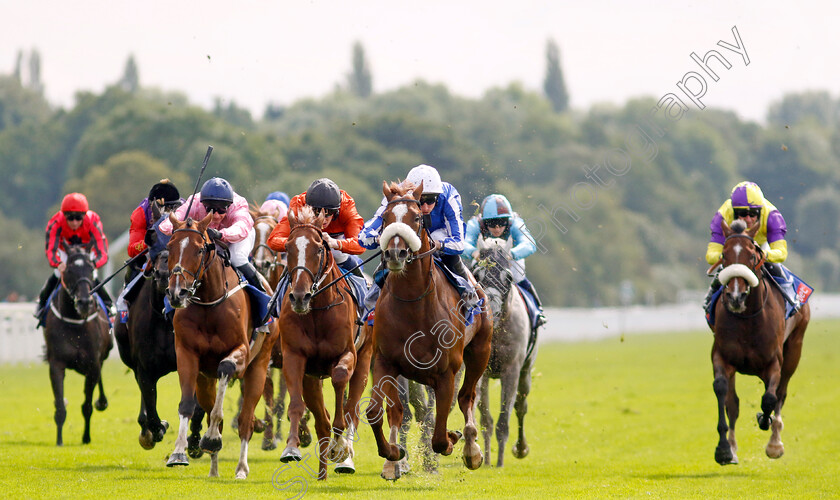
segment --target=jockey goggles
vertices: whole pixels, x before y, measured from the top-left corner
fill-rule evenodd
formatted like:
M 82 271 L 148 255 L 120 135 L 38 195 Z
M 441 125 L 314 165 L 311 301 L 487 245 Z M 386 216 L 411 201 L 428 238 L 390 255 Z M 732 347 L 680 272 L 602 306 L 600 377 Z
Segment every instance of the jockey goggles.
M 325 217 L 330 216 L 335 217 L 338 213 L 338 209 L 331 209 L 323 207 L 313 207 L 316 216 L 320 215 L 323 211 Z
M 501 227 L 508 227 L 509 223 L 508 219 L 504 218 L 492 218 L 490 219 L 485 219 L 485 225 L 490 228 Z
M 84 212 L 64 212 L 64 215 L 67 221 L 82 221 L 84 217 Z
M 749 216 L 758 218 L 761 213 L 761 207 L 752 207 L 750 208 L 734 208 L 733 211 L 735 219 Z
M 222 203 L 218 202 L 207 202 L 203 204 L 205 208 L 208 212 L 214 212 L 220 214 L 226 214 L 229 204 Z
M 421 205 L 432 205 L 436 204 L 438 198 L 438 194 L 423 194 L 422 196 L 421 194 L 419 201 Z

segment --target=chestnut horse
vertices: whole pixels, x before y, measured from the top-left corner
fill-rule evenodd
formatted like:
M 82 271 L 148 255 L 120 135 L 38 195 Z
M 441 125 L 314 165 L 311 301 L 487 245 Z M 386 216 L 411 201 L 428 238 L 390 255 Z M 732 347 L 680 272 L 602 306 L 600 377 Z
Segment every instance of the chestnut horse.
M 477 469 L 483 462 L 482 452 L 476 441 L 477 429 L 473 412 L 476 395 L 476 386 L 488 364 L 493 325 L 491 313 L 485 308 L 468 327 L 462 315 L 459 294 L 433 261 L 430 239 L 425 229 L 419 201 L 423 187 L 383 182 L 383 192 L 388 203 L 382 214 L 383 223 L 380 241 L 385 263 L 389 272 L 377 302 L 373 332 L 374 342 L 373 395 L 367 410 L 367 420 L 372 427 L 380 456 L 390 461 L 400 461 L 406 452 L 396 441 L 403 416 L 396 379 L 400 375 L 430 387 L 434 390 L 436 405 L 435 425 L 432 440 L 432 448 L 437 454 L 450 455 L 456 442 L 463 436 L 465 440 L 463 460 L 468 469 Z M 447 430 L 447 421 L 455 388 L 455 377 L 463 362 L 465 366 L 463 383 L 458 395 L 458 403 L 465 419 L 464 434 Z M 390 428 L 390 443 L 382 431 L 382 406 L 384 396 L 391 401 L 387 411 Z M 479 297 L 487 301 L 483 290 L 476 286 Z
M 756 224 L 748 230 L 743 220 L 736 220 L 730 228 L 723 220 L 721 225 L 725 239 L 721 264 L 723 268 L 719 275 L 720 282 L 725 287 L 715 309 L 714 342 L 711 355 L 714 374 L 713 388 L 717 398 L 719 442 L 715 451 L 715 460 L 722 465 L 739 463 L 736 454 L 735 423 L 739 415 L 739 399 L 735 390 L 735 373 L 759 376 L 764 383 L 765 389 L 757 419 L 760 430 L 772 429 L 771 436 L 765 450 L 769 458 L 780 458 L 785 451 L 779 435 L 783 427 L 781 410 L 786 398 L 788 383 L 799 363 L 805 330 L 810 319 L 810 309 L 807 303 L 789 319 L 785 320 L 785 299 L 763 267 L 766 257 L 753 238 L 760 227 Z M 726 416 L 729 420 L 729 428 L 726 423 Z
M 289 279 L 288 294 L 281 306 L 278 321 L 282 330 L 281 343 L 283 371 L 290 397 L 288 413 L 291 423 L 286 445 L 280 460 L 284 462 L 301 461 L 299 427 L 305 405 L 314 416 L 319 448 L 319 480 L 327 478 L 326 466 L 327 460 L 338 462 L 352 461 L 350 436 L 355 432 L 352 421 L 347 422 L 345 408 L 345 389 L 354 374 L 357 357 L 354 342 L 356 307 L 349 291 L 340 283 L 318 290 L 321 286 L 340 277 L 342 273 L 334 261 L 331 250 L 322 236 L 323 212 L 316 216 L 310 207 L 305 206 L 297 212 L 289 212 L 290 232 L 286 244 Z M 335 394 L 335 415 L 330 429 L 329 414 L 324 405 L 321 379 L 330 377 Z
M 263 392 L 263 398 L 265 405 L 264 430 L 262 445 L 263 450 L 271 450 L 276 449 L 278 440 L 282 438 L 282 422 L 285 411 L 285 396 L 287 392 L 286 382 L 282 374 L 282 356 L 280 350 L 280 343 L 276 342 L 273 349 Z M 261 211 L 257 205 L 252 204 L 250 213 L 254 221 L 255 241 L 250 257 L 256 269 L 268 282 L 272 290 L 275 290 L 286 267 L 286 254 L 275 251 L 267 245 L 268 238 L 278 222 L 273 214 Z M 304 415 L 300 429 L 300 438 L 302 447 L 306 447 L 312 442 L 311 433 L 307 425 L 311 413 L 307 410 Z M 279 371 L 277 395 L 274 397 L 274 384 L 271 369 Z M 241 412 L 242 397 L 240 397 L 238 407 Z
M 99 304 L 96 296 L 92 294 L 94 267 L 90 251 L 93 241 L 87 245 L 74 245 L 63 247 L 67 255 L 65 269 L 61 276 L 61 285 L 51 301 L 45 319 L 43 331 L 46 347 L 46 360 L 49 364 L 50 379 L 54 396 L 55 408 L 54 419 L 57 430 L 56 445 L 63 446 L 62 428 L 66 418 L 64 387 L 65 369 L 70 368 L 85 376 L 84 390 L 85 399 L 82 405 L 82 413 L 85 420 L 82 441 L 85 445 L 90 443 L 90 421 L 94 406 L 100 412 L 108 407 L 101 378 L 101 367 L 113 346 L 108 318 L 103 308 Z M 100 397 L 92 405 L 93 393 L 98 384 Z
M 223 401 L 229 378 L 234 377 L 243 379 L 244 404 L 238 422 L 238 433 L 241 441 L 239 462 L 236 468 L 236 479 L 245 479 L 248 474 L 248 445 L 254 429 L 254 411 L 263 389 L 271 350 L 280 332 L 274 323 L 263 340 L 259 332 L 254 346 L 248 346 L 254 326 L 250 296 L 243 288 L 236 271 L 224 264 L 206 231 L 213 217 L 209 213 L 200 223 L 189 218 L 183 222 L 170 213 L 173 230 L 168 246 L 170 279 L 167 295 L 171 305 L 176 309 L 174 317 L 175 346 L 181 393 L 179 408 L 179 433 L 166 466 L 189 465 L 186 453 L 188 424 L 195 404 L 193 397 L 194 390 L 199 404 L 209 415 L 208 432 L 201 438 L 200 447 L 211 455 L 210 477 L 218 477 L 218 452 L 222 447 Z M 215 384 L 218 378 L 218 392 Z

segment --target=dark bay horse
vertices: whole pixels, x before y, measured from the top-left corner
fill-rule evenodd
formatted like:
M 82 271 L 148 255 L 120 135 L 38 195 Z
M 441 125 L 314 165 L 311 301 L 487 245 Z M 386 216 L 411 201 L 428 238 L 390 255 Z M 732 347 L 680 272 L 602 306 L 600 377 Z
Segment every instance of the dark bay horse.
M 757 223 L 748 230 L 743 220 L 736 220 L 730 228 L 723 220 L 721 224 L 725 238 L 719 280 L 725 288 L 715 308 L 714 341 L 711 355 L 714 374 L 714 389 L 718 404 L 718 425 L 719 441 L 715 451 L 715 460 L 721 465 L 738 463 L 735 433 L 735 423 L 739 415 L 739 399 L 735 390 L 735 373 L 759 376 L 765 386 L 765 392 L 761 400 L 761 411 L 757 416 L 759 428 L 765 431 L 772 427 L 771 436 L 765 450 L 769 458 L 780 458 L 785 451 L 779 435 L 783 427 L 781 410 L 786 398 L 788 383 L 799 363 L 805 330 L 810 319 L 810 309 L 807 303 L 789 319 L 785 320 L 785 300 L 763 268 L 765 255 L 753 239 L 759 228 Z M 730 420 L 727 428 L 726 417 Z
M 50 379 L 54 396 L 55 410 L 54 418 L 57 429 L 56 445 L 63 445 L 62 429 L 66 418 L 64 391 L 65 369 L 73 369 L 85 377 L 84 389 L 85 399 L 82 405 L 82 413 L 85 421 L 82 442 L 86 444 L 90 443 L 90 420 L 94 407 L 101 412 L 109 406 L 104 391 L 101 376 L 101 367 L 113 346 L 108 317 L 95 296 L 90 292 L 93 286 L 94 266 L 90 252 L 92 242 L 87 245 L 72 245 L 64 248 L 67 256 L 65 269 L 61 276 L 61 285 L 51 302 L 44 323 L 43 333 L 46 345 L 46 360 L 49 364 Z M 99 399 L 92 405 L 94 388 L 99 385 Z
M 272 450 L 277 448 L 277 441 L 282 439 L 282 423 L 285 413 L 285 398 L 287 391 L 286 383 L 282 373 L 282 355 L 280 349 L 280 342 L 275 342 L 263 393 L 263 399 L 265 403 L 265 428 L 262 445 L 262 450 Z M 257 205 L 252 204 L 250 213 L 254 221 L 255 241 L 251 256 L 253 264 L 258 272 L 266 278 L 272 290 L 275 290 L 286 267 L 286 253 L 272 250 L 267 244 L 268 238 L 278 222 L 273 214 L 262 211 Z M 300 428 L 300 436 L 301 446 L 306 447 L 312 442 L 311 433 L 307 425 L 310 417 L 310 412 L 306 410 Z M 274 393 L 274 382 L 271 369 L 276 369 L 279 373 L 276 397 Z M 239 405 L 241 410 L 241 397 Z
M 419 200 L 422 193 L 422 185 L 415 187 L 383 182 L 383 193 L 387 200 L 380 239 L 384 260 L 389 272 L 376 305 L 376 316 L 373 327 L 374 348 L 373 393 L 366 415 L 374 433 L 379 455 L 390 461 L 398 461 L 404 457 L 406 451 L 395 443 L 403 417 L 403 408 L 399 400 L 397 379 L 399 375 L 431 387 L 434 391 L 436 411 L 432 448 L 437 453 L 449 456 L 460 437 L 465 437 L 463 460 L 468 469 L 477 469 L 483 461 L 481 450 L 476 441 L 477 433 L 473 411 L 477 383 L 487 367 L 493 326 L 490 312 L 484 309 L 468 327 L 462 315 L 459 294 L 448 282 L 443 273 L 433 262 L 430 240 L 424 228 Z M 447 421 L 455 389 L 455 377 L 463 362 L 465 368 L 463 384 L 458 394 L 458 403 L 465 419 L 464 433 L 447 430 Z M 390 402 L 387 412 L 391 438 L 387 440 L 382 430 L 383 400 L 386 396 Z M 486 299 L 481 287 L 477 286 L 479 297 Z
M 145 277 L 138 282 L 136 291 L 131 290 L 128 319 L 126 323 L 117 322 L 114 328 L 114 334 L 122 361 L 132 369 L 141 394 L 141 402 L 138 422 L 141 428 L 139 443 L 145 449 L 149 450 L 162 440 L 170 424 L 161 419 L 157 411 L 157 384 L 159 379 L 177 369 L 173 327 L 164 314 L 164 296 L 169 283 L 168 250 L 163 249 L 149 262 Z M 196 406 L 190 425 L 191 431 L 188 441 L 188 453 L 191 458 L 199 458 L 203 453 L 199 447 L 200 433 L 205 412 L 200 406 Z M 147 238 L 147 244 L 150 248 L 154 245 L 164 246 L 168 238 L 158 232 L 161 241 L 154 242 Z
M 193 392 L 201 406 L 209 415 L 208 431 L 200 440 L 200 448 L 211 455 L 210 477 L 218 477 L 218 453 L 222 445 L 223 404 L 225 391 L 231 378 L 243 378 L 244 403 L 238 422 L 238 433 L 241 441 L 239 462 L 236 468 L 236 479 L 245 479 L 248 474 L 248 445 L 254 429 L 254 411 L 263 389 L 271 350 L 280 332 L 274 322 L 263 340 L 258 332 L 255 345 L 249 345 L 254 324 L 251 312 L 251 301 L 234 270 L 224 264 L 206 230 L 213 217 L 209 213 L 200 223 L 189 218 L 182 222 L 170 213 L 174 232 L 168 244 L 170 277 L 167 296 L 172 306 L 176 308 L 174 318 L 175 346 L 181 393 L 179 408 L 179 433 L 167 466 L 188 465 L 186 453 L 188 424 L 195 405 Z
M 304 403 L 314 416 L 319 448 L 319 480 L 327 478 L 326 465 L 328 460 L 337 463 L 350 459 L 352 454 L 350 437 L 355 433 L 351 419 L 347 422 L 345 407 L 345 390 L 356 368 L 357 355 L 354 343 L 356 308 L 350 293 L 340 282 L 323 289 L 319 288 L 342 275 L 333 258 L 332 253 L 322 236 L 323 212 L 316 217 L 311 208 L 306 206 L 296 213 L 289 212 L 290 233 L 286 245 L 289 279 L 288 295 L 283 301 L 278 320 L 282 331 L 281 340 L 283 371 L 290 397 L 289 409 L 290 431 L 280 461 L 285 462 L 302 459 L 299 449 L 299 425 L 304 412 Z M 330 377 L 335 394 L 335 413 L 331 428 L 323 397 L 321 380 Z
M 532 370 L 536 357 L 536 346 L 529 355 L 527 351 L 531 325 L 526 305 L 514 282 L 511 266 L 517 265 L 510 254 L 512 243 L 510 239 L 478 237 L 479 259 L 473 271 L 486 293 L 494 314 L 492 348 L 488 366 L 480 382 L 478 407 L 481 414 L 481 424 L 484 437 L 485 451 L 489 456 L 493 425 L 493 420 L 489 410 L 489 379 L 501 379 L 501 410 L 496 427 L 496 436 L 498 443 L 497 467 L 503 466 L 505 445 L 508 439 L 511 410 L 515 408 L 519 426 L 518 440 L 513 447 L 513 453 L 516 458 L 524 458 L 529 451 L 524 432 L 524 418 L 527 411 L 527 397 L 530 391 Z

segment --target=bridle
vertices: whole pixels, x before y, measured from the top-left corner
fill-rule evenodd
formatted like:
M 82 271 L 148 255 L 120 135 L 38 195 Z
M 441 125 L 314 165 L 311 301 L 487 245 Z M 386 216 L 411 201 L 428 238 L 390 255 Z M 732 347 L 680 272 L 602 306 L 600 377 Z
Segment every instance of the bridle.
M 93 288 L 93 279 L 87 276 L 82 276 L 75 281 L 72 287 L 68 287 L 65 279 L 66 269 L 60 278 L 61 286 L 72 300 L 75 312 L 80 315 L 78 308 L 79 297 L 77 295 L 78 288 L 82 283 L 87 283 L 89 290 Z M 94 307 L 93 312 L 86 317 L 79 319 L 69 318 L 63 315 L 55 306 L 55 302 L 51 302 L 50 309 L 57 318 L 65 322 L 76 324 L 84 324 L 98 317 L 99 315 L 98 307 Z M 71 261 L 71 257 L 68 254 L 67 262 Z M 91 264 L 88 257 L 88 264 Z
M 412 299 L 403 299 L 391 290 L 391 295 L 400 302 L 416 302 L 429 295 L 434 288 L 434 280 L 432 274 L 434 263 L 431 263 L 429 267 L 429 275 L 428 284 L 424 292 L 416 298 Z M 430 249 L 419 254 L 409 249 L 409 254 L 406 260 L 406 265 L 410 264 L 414 261 L 419 260 L 431 255 L 435 249 L 433 244 Z M 407 197 L 405 198 L 397 198 L 387 201 L 386 208 L 391 205 L 402 202 L 414 203 L 421 207 L 419 200 Z M 423 236 L 423 230 L 425 226 L 423 218 L 421 217 L 420 223 L 415 233 L 422 242 Z M 384 260 L 384 252 L 382 257 Z
M 272 260 L 269 265 L 268 272 L 273 272 L 278 266 L 282 264 L 282 257 L 278 263 L 278 258 L 281 253 L 276 251 L 267 245 L 266 243 L 260 242 L 251 251 L 250 255 L 253 259 L 258 251 L 258 250 L 263 249 L 267 251 L 272 256 Z M 269 220 L 276 223 L 276 221 L 272 216 L 266 215 L 257 217 L 254 221 L 254 227 L 256 227 L 257 223 L 262 220 Z
M 730 314 L 740 318 L 751 318 L 759 314 L 763 309 L 766 304 L 770 294 L 766 282 L 763 278 L 763 269 L 761 269 L 763 259 L 763 252 L 761 248 L 755 241 L 753 237 L 747 234 L 741 233 L 734 233 L 726 237 L 724 243 L 732 238 L 746 238 L 753 246 L 755 250 L 751 257 L 751 266 L 747 266 L 755 274 L 759 281 L 763 285 L 764 291 L 764 298 L 760 307 L 754 313 L 747 315 L 737 313 L 727 310 Z M 721 260 L 725 260 L 725 253 Z M 725 269 L 726 265 L 721 268 Z M 755 267 L 759 268 L 758 272 Z
M 309 292 L 314 296 L 329 273 L 332 263 L 329 259 L 332 255 L 326 241 L 322 239 L 318 251 L 318 269 L 315 274 L 307 266 L 297 266 L 290 268 L 287 267 L 286 271 L 289 275 L 289 281 L 290 285 L 294 271 L 301 270 L 309 274 L 312 278 L 312 284 Z M 301 228 L 311 228 L 320 234 L 322 229 L 312 224 L 304 223 L 297 225 L 290 230 L 287 242 L 291 240 L 292 233 Z
M 209 302 L 201 302 L 195 298 L 195 293 L 202 284 L 202 280 L 217 254 L 215 251 L 215 244 L 207 240 L 203 232 L 190 228 L 185 227 L 173 231 L 173 236 L 179 232 L 185 232 L 198 234 L 202 238 L 203 244 L 199 252 L 200 260 L 197 272 L 193 272 L 184 268 L 180 264 L 176 264 L 170 272 L 170 277 L 182 277 L 186 274 L 192 278 L 192 283 L 185 288 L 189 295 L 187 299 L 190 302 L 199 305 L 214 305 L 219 303 L 225 299 L 228 295 L 227 291 L 228 283 L 225 277 L 225 292 L 220 299 Z

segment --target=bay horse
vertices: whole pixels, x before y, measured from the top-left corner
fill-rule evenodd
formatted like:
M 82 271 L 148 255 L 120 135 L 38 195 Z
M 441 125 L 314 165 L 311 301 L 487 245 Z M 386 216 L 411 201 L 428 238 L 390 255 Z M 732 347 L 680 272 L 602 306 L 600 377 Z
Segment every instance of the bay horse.
M 477 433 L 473 411 L 476 394 L 476 385 L 487 367 L 493 326 L 490 312 L 484 308 L 469 326 L 465 325 L 458 293 L 433 261 L 430 239 L 425 229 L 419 201 L 423 186 L 389 184 L 384 181 L 382 190 L 388 203 L 382 214 L 383 224 L 380 239 L 384 262 L 389 272 L 376 305 L 376 315 L 373 327 L 374 348 L 373 393 L 366 415 L 375 436 L 379 455 L 391 462 L 402 460 L 406 451 L 395 443 L 403 417 L 403 409 L 398 396 L 397 378 L 399 374 L 434 389 L 436 413 L 432 444 L 433 451 L 448 457 L 459 439 L 465 437 L 463 460 L 468 469 L 479 468 L 483 459 L 480 448 L 476 441 Z M 455 377 L 463 362 L 465 366 L 463 383 L 458 395 L 458 402 L 465 421 L 464 432 L 447 431 L 447 421 L 455 388 Z M 386 396 L 390 402 L 387 412 L 390 429 L 390 442 L 385 438 L 382 428 L 383 400 Z M 487 301 L 482 289 L 476 286 L 479 297 Z
M 739 400 L 735 388 L 735 373 L 759 376 L 766 389 L 761 400 L 761 411 L 757 415 L 759 429 L 766 430 L 772 427 L 771 436 L 765 450 L 769 458 L 780 458 L 785 451 L 780 436 L 783 425 L 781 410 L 787 396 L 788 383 L 799 363 L 805 331 L 810 319 L 810 309 L 807 303 L 789 319 L 785 320 L 785 298 L 764 269 L 765 255 L 753 239 L 759 228 L 758 222 L 747 230 L 744 220 L 735 220 L 731 227 L 722 221 L 721 226 L 725 237 L 719 279 L 724 289 L 715 307 L 714 340 L 711 356 L 714 375 L 713 387 L 717 400 L 719 441 L 715 451 L 715 460 L 722 465 L 738 463 L 735 423 L 739 415 Z M 730 420 L 727 428 L 726 417 Z
M 244 404 L 237 423 L 240 440 L 240 455 L 235 474 L 236 479 L 245 479 L 250 471 L 247 460 L 249 442 L 254 428 L 254 411 L 263 389 L 271 350 L 280 332 L 274 322 L 263 340 L 258 332 L 255 345 L 249 345 L 254 325 L 251 301 L 233 268 L 226 266 L 206 231 L 212 219 L 212 213 L 200 221 L 179 221 L 173 212 L 169 217 L 174 229 L 168 245 L 170 279 L 166 294 L 170 303 L 176 309 L 173 320 L 177 368 L 181 389 L 181 400 L 179 406 L 179 433 L 166 466 L 189 465 L 186 453 L 188 424 L 195 405 L 194 392 L 200 406 L 209 414 L 207 431 L 198 445 L 211 456 L 210 477 L 218 477 L 218 452 L 222 446 L 223 406 L 225 390 L 231 378 L 242 378 L 243 384 Z
M 137 421 L 141 428 L 138 440 L 142 448 L 149 450 L 162 440 L 169 427 L 169 423 L 161 419 L 157 411 L 157 384 L 159 379 L 177 369 L 173 327 L 164 314 L 164 299 L 170 276 L 168 265 L 168 251 L 164 247 L 169 238 L 158 230 L 154 238 L 147 235 L 146 242 L 150 249 L 157 247 L 145 270 L 145 275 L 129 293 L 133 298 L 129 299 L 128 318 L 126 324 L 118 321 L 114 328 L 114 334 L 122 362 L 132 370 L 141 394 L 140 410 Z M 199 447 L 200 433 L 205 412 L 200 406 L 196 406 L 190 422 L 191 433 L 188 439 L 188 453 L 191 458 L 200 458 L 203 453 Z
M 109 404 L 104 392 L 100 369 L 113 346 L 108 317 L 95 295 L 91 294 L 95 269 L 90 251 L 93 241 L 86 245 L 62 246 L 66 254 L 66 267 L 61 275 L 60 286 L 52 299 L 44 321 L 43 333 L 46 346 L 46 360 L 49 364 L 49 370 L 55 406 L 54 420 L 57 428 L 56 445 L 63 446 L 62 428 L 66 418 L 64 391 L 65 370 L 69 368 L 85 376 L 84 391 L 85 397 L 82 407 L 82 413 L 85 421 L 82 442 L 87 445 L 91 442 L 90 422 L 94 406 L 99 411 L 105 410 Z M 92 404 L 94 388 L 99 387 L 99 398 Z
M 282 356 L 279 342 L 275 342 L 264 387 L 263 398 L 265 405 L 264 430 L 262 445 L 263 450 L 272 450 L 277 448 L 277 441 L 282 439 L 282 423 L 285 412 L 285 398 L 287 391 L 286 383 L 282 373 Z M 259 205 L 251 204 L 250 213 L 254 221 L 255 241 L 250 257 L 256 269 L 268 282 L 272 290 L 276 290 L 279 282 L 286 268 L 286 252 L 278 252 L 268 247 L 267 240 L 278 221 L 272 213 L 261 211 Z M 310 417 L 310 412 L 306 410 L 300 428 L 300 436 L 301 446 L 306 447 L 312 442 L 311 433 L 307 425 Z M 279 373 L 276 398 L 274 392 L 274 382 L 271 369 L 276 369 Z M 242 397 L 238 405 L 241 412 Z
M 298 211 L 289 213 L 290 232 L 286 244 L 289 280 L 288 295 L 282 303 L 278 319 L 282 333 L 280 341 L 283 361 L 283 371 L 290 397 L 288 413 L 291 423 L 286 445 L 280 460 L 284 463 L 301 460 L 299 428 L 305 405 L 314 416 L 319 448 L 319 480 L 325 480 L 327 460 L 341 464 L 352 458 L 352 445 L 349 437 L 355 434 L 352 418 L 347 419 L 345 409 L 345 389 L 356 371 L 357 354 L 354 341 L 356 306 L 348 289 L 343 289 L 341 283 L 321 289 L 322 285 L 332 282 L 342 275 L 322 234 L 324 218 L 323 211 L 316 216 L 310 207 L 305 206 Z M 322 393 L 322 378 L 331 378 L 335 396 L 335 413 L 331 428 Z M 360 394 L 363 387 L 355 389 Z
M 478 406 L 481 416 L 481 422 L 486 453 L 490 455 L 493 420 L 489 410 L 489 379 L 501 379 L 501 410 L 495 430 L 498 444 L 497 467 L 503 467 L 505 447 L 508 438 L 511 409 L 515 408 L 519 426 L 518 440 L 513 447 L 513 453 L 516 458 L 524 458 L 529 451 L 524 432 L 524 418 L 527 411 L 527 397 L 530 391 L 532 370 L 536 357 L 536 347 L 528 354 L 528 343 L 531 326 L 526 304 L 514 282 L 511 266 L 517 265 L 511 255 L 512 240 L 508 239 L 479 237 L 477 244 L 479 258 L 473 271 L 478 281 L 484 289 L 494 313 L 492 347 L 489 364 L 480 382 Z

